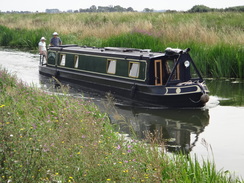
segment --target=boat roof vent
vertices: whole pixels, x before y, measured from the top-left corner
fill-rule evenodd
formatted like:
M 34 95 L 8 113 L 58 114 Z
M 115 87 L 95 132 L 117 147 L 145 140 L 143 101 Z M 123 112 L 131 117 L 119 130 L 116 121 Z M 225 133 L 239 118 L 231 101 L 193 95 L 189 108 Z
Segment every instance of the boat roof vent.
M 115 47 L 106 47 L 103 49 L 111 51 L 126 52 L 131 52 L 135 51 L 144 52 L 149 52 L 152 50 L 150 49 L 144 49 L 130 48 Z
M 171 48 L 169 47 L 165 49 L 165 53 L 169 55 L 180 54 L 184 51 L 181 49 L 175 48 Z

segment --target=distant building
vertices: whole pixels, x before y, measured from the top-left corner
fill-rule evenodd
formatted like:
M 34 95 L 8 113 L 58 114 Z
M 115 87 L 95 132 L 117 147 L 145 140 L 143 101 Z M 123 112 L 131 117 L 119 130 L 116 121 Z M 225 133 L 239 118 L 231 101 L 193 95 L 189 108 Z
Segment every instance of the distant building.
M 60 10 L 58 9 L 46 9 L 45 12 L 48 13 L 60 13 Z

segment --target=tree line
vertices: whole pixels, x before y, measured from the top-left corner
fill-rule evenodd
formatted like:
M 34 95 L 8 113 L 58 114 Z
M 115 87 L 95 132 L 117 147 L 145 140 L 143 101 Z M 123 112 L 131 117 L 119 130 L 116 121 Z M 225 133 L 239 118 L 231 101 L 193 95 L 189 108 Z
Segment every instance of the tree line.
M 190 10 L 187 11 L 190 12 L 194 13 L 199 12 L 197 13 L 202 12 L 244 12 L 244 6 L 239 6 L 226 8 L 224 9 L 210 8 L 206 6 L 202 5 L 197 5 L 193 6 Z
M 67 12 L 70 13 L 93 12 L 138 12 L 131 7 L 126 8 L 119 6 L 121 5 L 111 6 L 97 6 L 93 5 L 89 8 L 84 9 L 80 8 L 79 10 L 73 10 L 61 11 L 58 9 L 46 9 L 45 13 L 63 13 Z M 202 12 L 244 12 L 244 6 L 229 7 L 224 9 L 210 8 L 204 5 L 194 5 L 190 10 L 184 11 L 180 11 L 183 12 L 197 13 Z M 142 12 L 167 12 L 171 13 L 178 12 L 175 10 L 157 10 L 146 8 L 144 8 Z M 29 13 L 33 13 L 34 12 L 28 11 L 13 11 L 1 12 L 0 10 L 0 13 L 25 13 L 25 14 Z M 39 13 L 37 10 L 35 13 Z

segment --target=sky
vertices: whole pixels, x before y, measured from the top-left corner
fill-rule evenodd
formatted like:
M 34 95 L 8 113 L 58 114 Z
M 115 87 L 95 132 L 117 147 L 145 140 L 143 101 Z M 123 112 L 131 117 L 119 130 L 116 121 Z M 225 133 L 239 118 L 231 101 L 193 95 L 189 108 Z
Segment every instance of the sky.
M 20 11 L 45 12 L 46 9 L 58 9 L 62 11 L 73 10 L 85 9 L 91 7 L 92 5 L 99 6 L 114 6 L 119 5 L 124 8 L 132 7 L 134 10 L 141 11 L 146 8 L 157 10 L 174 10 L 181 11 L 181 10 L 185 11 L 191 9 L 195 5 L 204 5 L 210 8 L 224 8 L 236 6 L 244 6 L 244 0 L 42 0 L 38 1 L 32 0 L 0 0 L 0 12 L 11 11 Z

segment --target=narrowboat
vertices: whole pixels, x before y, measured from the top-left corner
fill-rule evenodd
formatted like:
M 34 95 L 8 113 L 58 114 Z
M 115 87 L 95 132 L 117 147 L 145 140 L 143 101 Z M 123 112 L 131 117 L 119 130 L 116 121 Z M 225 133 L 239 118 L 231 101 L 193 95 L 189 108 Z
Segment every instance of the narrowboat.
M 52 76 L 61 81 L 64 80 L 78 84 L 82 86 L 97 90 L 103 92 L 110 92 L 115 98 L 120 97 L 133 103 L 151 106 L 160 106 L 178 108 L 194 108 L 203 107 L 209 99 L 208 95 L 209 91 L 201 75 L 193 61 L 189 53 L 190 49 L 178 49 L 168 48 L 163 52 L 153 52 L 149 49 L 126 48 L 114 47 L 106 47 L 102 48 L 72 45 L 64 45 L 56 47 L 49 47 L 47 55 L 47 60 L 40 58 L 39 73 L 45 75 Z

